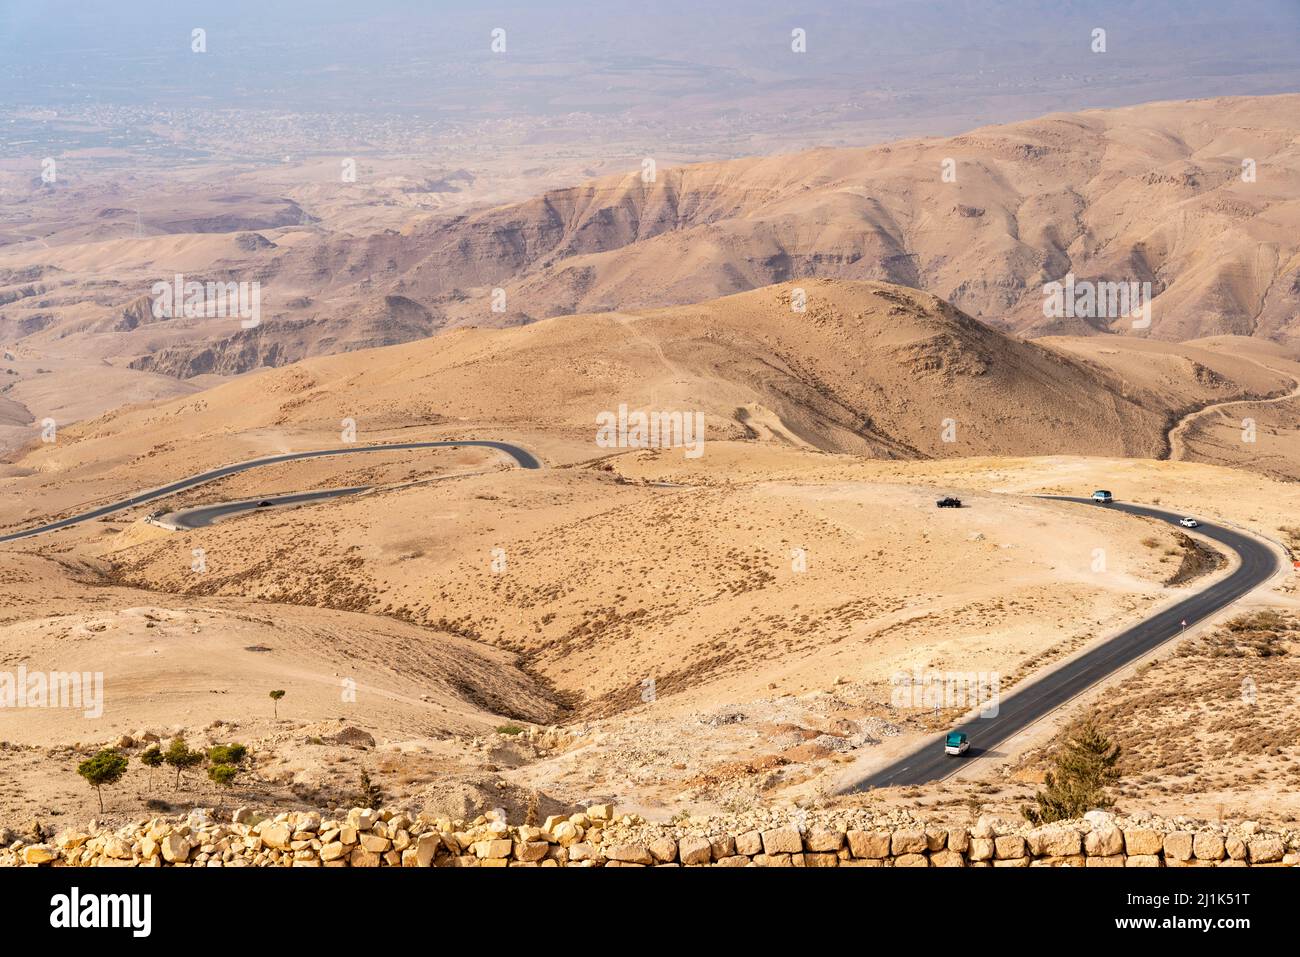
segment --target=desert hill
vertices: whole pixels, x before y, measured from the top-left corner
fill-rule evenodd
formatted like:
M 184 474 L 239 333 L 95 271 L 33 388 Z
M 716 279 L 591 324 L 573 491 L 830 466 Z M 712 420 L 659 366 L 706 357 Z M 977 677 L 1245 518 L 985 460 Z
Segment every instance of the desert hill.
M 1168 453 L 1167 433 L 1185 412 L 1216 402 L 1283 395 L 1295 387 L 1300 370 L 1278 346 L 1261 346 L 1258 359 L 1237 356 L 1231 339 L 1175 346 L 1118 339 L 1025 341 L 991 329 L 932 295 L 884 283 L 814 280 L 778 285 L 685 307 L 561 317 L 509 329 L 464 329 L 406 344 L 300 362 L 162 403 L 125 408 L 62 430 L 58 442 L 37 447 L 17 463 L 14 492 L 39 485 L 47 511 L 93 500 L 107 489 L 134 490 L 211 465 L 287 450 L 338 445 L 340 424 L 353 419 L 364 442 L 454 437 L 515 438 L 558 464 L 596 459 L 617 450 L 596 444 L 597 418 L 620 409 L 703 414 L 706 439 L 756 440 L 882 458 L 908 459 L 978 455 L 1078 453 L 1160 458 Z M 792 297 L 801 288 L 807 300 L 804 312 L 792 309 Z M 7 509 L 4 522 L 26 521 L 26 513 Z
M 563 433 L 589 444 L 589 458 L 603 453 L 594 444 L 597 415 L 625 405 L 632 409 L 704 413 L 708 437 L 755 438 L 890 458 L 1089 450 L 1150 457 L 1160 453 L 1165 410 L 1146 406 L 1103 370 L 984 326 L 932 295 L 883 283 L 816 280 L 802 284 L 788 283 L 690 306 L 557 318 L 506 330 L 462 330 L 409 344 L 305 361 L 157 406 L 123 410 L 66 430 L 62 442 L 29 455 L 24 464 L 65 474 L 72 462 L 120 462 L 128 450 L 157 450 L 184 436 L 183 459 L 193 467 L 202 438 L 274 427 L 319 428 L 353 417 L 364 431 L 473 423 Z M 805 312 L 794 311 L 790 296 L 797 287 L 807 296 Z
M 283 275 L 326 283 L 337 277 L 374 276 L 378 285 L 428 304 L 439 302 L 461 323 L 502 324 L 559 313 L 643 307 L 700 300 L 803 276 L 885 280 L 928 290 L 986 321 L 1027 332 L 1133 331 L 1127 321 L 1045 319 L 1042 285 L 1071 273 L 1083 280 L 1152 282 L 1154 323 L 1136 333 L 1173 341 L 1227 333 L 1290 338 L 1300 294 L 1300 248 L 1295 240 L 1300 190 L 1300 95 L 1148 104 L 1124 109 L 1054 115 L 944 139 L 911 140 L 865 149 L 831 149 L 658 170 L 650 183 L 637 172 L 551 192 L 523 203 L 426 223 L 405 233 L 301 249 L 278 263 Z M 504 287 L 510 307 L 503 313 L 490 312 L 490 288 Z M 1247 161 L 1255 179 L 1244 182 Z
M 352 678 L 372 728 L 423 728 L 426 733 L 491 728 L 502 714 L 545 722 L 557 712 L 545 689 L 519 670 L 512 655 L 448 632 L 432 643 L 421 630 L 402 622 L 290 604 L 212 599 L 196 602 L 124 587 L 106 587 L 100 566 L 31 554 L 9 554 L 1 592 L 6 613 L 0 615 L 0 658 L 10 667 L 56 661 L 67 670 L 107 671 L 106 686 L 114 697 L 104 700 L 105 732 L 127 733 L 153 722 L 184 721 L 199 713 L 207 723 L 213 704 L 227 717 L 270 714 L 266 691 L 292 681 L 299 698 L 298 713 L 310 712 L 321 719 L 346 713 L 342 679 Z M 81 713 L 52 710 L 34 713 L 25 723 L 28 739 L 59 740 L 85 731 Z
M 648 308 L 702 301 L 801 277 L 886 281 L 926 290 L 991 325 L 1033 335 L 1093 335 L 1103 330 L 1173 342 L 1223 334 L 1291 340 L 1300 299 L 1297 223 L 1300 205 L 1300 94 L 1159 103 L 1046 117 L 955 136 L 678 166 L 663 161 L 649 182 L 638 169 L 495 207 L 353 223 L 338 231 L 280 194 L 241 178 L 229 191 L 198 190 L 189 206 L 177 195 L 141 212 L 107 196 L 72 194 L 78 208 L 98 210 L 85 230 L 51 221 L 26 240 L 0 246 L 0 344 L 22 359 L 63 359 L 68 383 L 79 369 L 106 363 L 135 372 L 185 378 L 232 375 L 320 355 L 409 341 L 458 325 L 510 326 L 560 314 Z M 195 280 L 258 282 L 262 287 L 262 325 L 251 330 L 228 318 L 154 320 L 145 307 L 152 283 L 178 273 Z M 1151 282 L 1152 325 L 1135 328 L 1129 320 L 1044 317 L 1043 285 L 1071 274 L 1081 281 Z

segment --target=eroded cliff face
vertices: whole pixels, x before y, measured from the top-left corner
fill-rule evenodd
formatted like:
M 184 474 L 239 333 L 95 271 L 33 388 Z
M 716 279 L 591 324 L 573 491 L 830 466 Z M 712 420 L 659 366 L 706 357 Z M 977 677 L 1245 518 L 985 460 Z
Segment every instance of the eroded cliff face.
M 306 302 L 299 308 L 300 315 L 276 315 L 249 329 L 240 328 L 234 320 L 226 324 L 235 330 L 216 340 L 179 341 L 128 363 L 134 369 L 185 379 L 206 374 L 234 376 L 261 367 L 277 367 L 315 355 L 358 350 L 396 344 L 430 336 L 440 328 L 442 320 L 421 305 L 404 297 L 388 294 L 362 306 L 354 316 L 318 315 Z
M 940 140 L 908 141 L 866 149 L 842 149 L 661 169 L 649 182 L 634 172 L 544 194 L 526 202 L 424 224 L 403 236 L 374 236 L 363 242 L 332 241 L 285 256 L 286 273 L 326 263 L 331 275 L 358 274 L 426 303 L 446 300 L 454 322 L 498 325 L 563 313 L 688 303 L 796 278 L 876 279 L 925 289 L 986 322 L 1033 334 L 1120 332 L 1169 340 L 1228 334 L 1292 337 L 1300 286 L 1300 247 L 1285 227 L 1289 184 L 1300 169 L 1300 97 L 1281 97 L 1145 105 L 1126 110 L 1055 116 Z M 1122 315 L 1046 316 L 1043 311 L 1044 284 L 1071 274 L 1081 282 L 1150 282 L 1153 322 L 1138 329 Z M 485 302 L 490 287 L 506 289 L 510 307 L 494 315 Z M 1275 177 L 1268 186 L 1257 174 L 1266 166 Z

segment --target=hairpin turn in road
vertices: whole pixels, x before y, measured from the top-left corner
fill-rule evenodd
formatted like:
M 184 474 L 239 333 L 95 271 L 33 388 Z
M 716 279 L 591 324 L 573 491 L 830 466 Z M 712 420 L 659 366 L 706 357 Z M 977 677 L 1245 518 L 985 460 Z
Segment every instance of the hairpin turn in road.
M 541 469 L 543 464 L 533 454 L 518 446 L 505 442 L 490 440 L 459 440 L 359 446 L 290 453 L 250 460 L 221 467 L 191 476 L 152 490 L 69 517 L 16 532 L 0 535 L 0 543 L 32 537 L 100 518 L 130 508 L 166 497 L 224 477 L 264 466 L 311 458 L 372 452 L 461 447 L 485 447 L 495 449 L 510 457 L 520 467 L 526 469 Z

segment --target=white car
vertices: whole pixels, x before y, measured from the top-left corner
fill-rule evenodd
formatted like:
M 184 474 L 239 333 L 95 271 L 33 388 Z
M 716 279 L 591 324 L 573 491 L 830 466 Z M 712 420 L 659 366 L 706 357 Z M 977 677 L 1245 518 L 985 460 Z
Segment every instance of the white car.
M 1196 519 L 1189 517 L 1180 518 L 1179 524 L 1184 527 L 1190 528 L 1194 528 L 1198 527 L 1200 523 Z

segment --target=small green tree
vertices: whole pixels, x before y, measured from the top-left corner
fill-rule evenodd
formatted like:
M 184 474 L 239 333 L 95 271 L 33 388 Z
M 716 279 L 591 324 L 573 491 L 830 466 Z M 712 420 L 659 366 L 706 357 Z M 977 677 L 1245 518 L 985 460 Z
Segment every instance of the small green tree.
M 270 691 L 269 695 L 273 702 L 273 710 L 275 718 L 278 719 L 278 701 L 284 697 L 286 692 L 282 689 Z
M 235 779 L 239 773 L 239 769 L 235 766 L 227 764 L 214 764 L 208 768 L 208 778 L 222 789 L 223 794 L 228 794 L 233 786 Z M 223 805 L 219 800 L 218 807 Z
M 363 769 L 360 773 L 360 791 L 354 799 L 356 806 L 373 809 L 379 808 L 384 802 L 384 795 L 380 787 L 372 782 L 367 772 Z
M 1053 759 L 1053 769 L 1045 775 L 1045 788 L 1035 796 L 1035 805 L 1023 808 L 1023 815 L 1031 822 L 1038 825 L 1077 818 L 1089 810 L 1109 808 L 1115 803 L 1104 789 L 1120 780 L 1117 764 L 1122 750 L 1104 735 L 1090 718 L 1069 735 L 1066 742 Z
M 247 755 L 247 749 L 245 745 L 236 743 L 217 745 L 210 748 L 207 755 L 209 762 L 213 765 L 230 765 L 237 766 L 241 765 Z
M 114 749 L 100 750 L 95 756 L 82 762 L 78 766 L 77 771 L 97 792 L 101 814 L 104 813 L 102 786 L 116 784 L 127 770 L 128 759 Z
M 163 756 L 164 760 L 167 765 L 176 769 L 176 779 L 174 787 L 178 790 L 182 772 L 198 765 L 204 760 L 204 756 L 201 752 L 189 749 L 182 737 L 178 736 L 170 744 Z
M 164 758 L 163 753 L 159 746 L 155 744 L 146 749 L 140 756 L 140 760 L 145 766 L 149 768 L 149 780 L 148 787 L 152 791 L 152 776 L 155 769 L 164 763 Z

